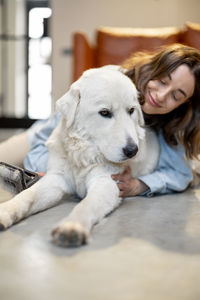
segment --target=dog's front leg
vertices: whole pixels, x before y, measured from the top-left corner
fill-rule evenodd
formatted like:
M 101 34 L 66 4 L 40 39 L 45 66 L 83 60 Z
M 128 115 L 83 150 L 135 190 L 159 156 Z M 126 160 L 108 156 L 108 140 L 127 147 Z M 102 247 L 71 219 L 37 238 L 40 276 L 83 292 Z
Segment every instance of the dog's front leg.
M 29 188 L 23 191 L 10 200 L 1 204 L 0 205 L 0 230 L 6 229 L 15 223 L 26 217 L 31 215 L 35 213 L 46 209 L 55 205 L 61 199 L 63 195 L 66 191 L 66 184 L 63 179 L 63 177 L 56 174 L 47 174 L 35 184 Z
M 112 211 L 119 205 L 121 198 L 119 198 L 119 191 L 116 183 L 109 178 L 96 180 L 89 186 L 87 195 L 79 204 L 75 206 L 70 215 L 57 226 L 52 232 L 53 240 L 56 244 L 67 247 L 74 246 L 79 246 L 83 244 L 87 243 L 88 237 L 93 225 L 101 221 L 104 217 Z

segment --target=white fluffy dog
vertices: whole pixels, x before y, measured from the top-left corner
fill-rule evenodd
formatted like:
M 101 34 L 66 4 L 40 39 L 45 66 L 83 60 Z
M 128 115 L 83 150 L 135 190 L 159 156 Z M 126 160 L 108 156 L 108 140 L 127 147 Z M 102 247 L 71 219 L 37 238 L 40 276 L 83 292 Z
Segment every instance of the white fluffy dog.
M 106 66 L 101 68 L 86 71 L 79 80 L 72 84 L 71 88 L 62 98 L 57 101 L 57 108 L 62 114 L 62 119 L 50 137 L 47 143 L 49 150 L 48 170 L 46 175 L 34 185 L 8 201 L 0 205 L 0 230 L 4 229 L 26 217 L 51 207 L 58 203 L 65 194 L 76 194 L 83 199 L 75 207 L 66 219 L 62 220 L 52 232 L 53 241 L 62 246 L 78 246 L 87 242 L 92 226 L 100 221 L 109 213 L 120 204 L 119 191 L 116 183 L 111 179 L 111 174 L 122 172 L 126 166 L 130 166 L 134 177 L 152 172 L 156 166 L 159 154 L 159 145 L 155 134 L 144 128 L 144 122 L 135 86 L 118 66 Z

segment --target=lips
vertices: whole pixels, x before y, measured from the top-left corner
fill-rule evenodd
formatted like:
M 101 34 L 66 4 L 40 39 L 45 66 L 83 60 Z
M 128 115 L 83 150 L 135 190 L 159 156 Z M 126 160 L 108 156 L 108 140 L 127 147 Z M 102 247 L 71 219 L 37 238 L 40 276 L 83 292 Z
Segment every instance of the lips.
M 147 95 L 147 99 L 150 104 L 155 107 L 161 107 L 154 99 L 149 92 Z

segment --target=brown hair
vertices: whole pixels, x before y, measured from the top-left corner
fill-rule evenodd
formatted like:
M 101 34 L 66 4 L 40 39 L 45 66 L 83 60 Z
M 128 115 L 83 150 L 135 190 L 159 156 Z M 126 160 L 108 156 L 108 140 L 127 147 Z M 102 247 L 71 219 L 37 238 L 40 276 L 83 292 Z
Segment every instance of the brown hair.
M 127 69 L 126 75 L 130 77 L 135 84 L 140 93 L 140 103 L 143 104 L 144 100 L 143 96 L 148 82 L 151 80 L 160 79 L 174 71 L 179 66 L 183 64 L 188 66 L 195 79 L 195 86 L 193 95 L 190 97 L 190 101 L 184 103 L 169 113 L 162 115 L 148 115 L 144 113 L 146 124 L 156 129 L 162 128 L 165 139 L 169 145 L 176 145 L 180 142 L 185 148 L 187 158 L 195 158 L 200 152 L 200 52 L 196 49 L 180 44 L 173 44 L 162 48 L 155 52 L 150 53 L 146 52 L 142 52 L 136 53 L 121 65 Z

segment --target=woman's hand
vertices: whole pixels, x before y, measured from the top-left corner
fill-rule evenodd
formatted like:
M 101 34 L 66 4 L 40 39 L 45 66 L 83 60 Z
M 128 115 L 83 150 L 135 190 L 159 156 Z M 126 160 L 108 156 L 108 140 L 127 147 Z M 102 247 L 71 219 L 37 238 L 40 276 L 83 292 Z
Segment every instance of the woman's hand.
M 117 181 L 117 185 L 120 191 L 119 196 L 122 197 L 135 196 L 140 194 L 143 193 L 149 189 L 149 187 L 144 183 L 138 179 L 131 176 L 131 171 L 130 167 L 127 167 L 122 174 L 117 174 L 111 175 L 111 176 L 113 180 Z
M 36 172 L 36 174 L 37 174 L 41 177 L 42 177 L 46 174 L 45 173 L 41 172 Z

